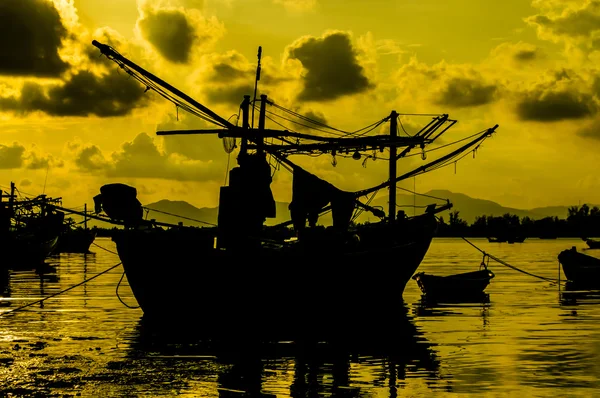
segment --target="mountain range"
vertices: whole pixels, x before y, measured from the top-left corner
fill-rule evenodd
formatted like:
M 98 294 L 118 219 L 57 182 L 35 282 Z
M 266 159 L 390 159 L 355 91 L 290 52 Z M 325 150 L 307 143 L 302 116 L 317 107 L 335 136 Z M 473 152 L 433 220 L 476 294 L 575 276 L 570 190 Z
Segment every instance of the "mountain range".
M 414 214 L 420 214 L 427 205 L 434 203 L 443 204 L 447 198 L 453 205 L 453 209 L 439 213 L 447 223 L 451 211 L 459 211 L 459 217 L 471 225 L 478 216 L 501 216 L 507 213 L 519 216 L 521 218 L 528 217 L 535 220 L 550 217 L 567 218 L 569 206 L 551 206 L 528 209 L 520 209 L 503 206 L 495 201 L 473 198 L 467 195 L 444 190 L 433 190 L 421 195 L 399 194 L 397 198 L 398 210 L 403 209 L 409 217 Z M 198 208 L 185 201 L 175 201 L 164 199 L 156 202 L 143 205 L 147 210 L 146 218 L 170 224 L 182 223 L 189 226 L 199 226 L 216 225 L 218 217 L 218 207 L 206 207 Z M 276 211 L 277 217 L 273 219 L 267 219 L 266 224 L 272 225 L 289 220 L 288 203 L 276 202 Z M 371 202 L 371 206 L 379 207 L 387 213 L 388 207 L 388 199 L 386 195 L 382 195 Z M 365 211 L 355 221 L 360 222 L 374 222 L 380 219 Z M 325 225 L 332 225 L 331 213 L 327 213 L 319 219 L 319 223 Z M 110 227 L 106 222 L 90 220 L 87 225 L 106 228 Z M 587 204 L 592 207 L 600 205 Z M 78 221 L 82 218 L 73 217 Z
M 482 215 L 501 216 L 507 213 L 519 216 L 521 218 L 528 217 L 532 219 L 541 219 L 547 217 L 556 217 L 564 219 L 568 216 L 568 206 L 552 206 L 529 209 L 520 209 L 505 207 L 498 203 L 488 200 L 473 198 L 464 194 L 443 190 L 434 190 L 427 192 L 424 196 L 401 194 L 397 195 L 397 205 L 409 215 L 413 215 L 413 205 L 420 206 L 415 209 L 417 215 L 423 211 L 423 207 L 432 203 L 444 204 L 444 201 L 433 199 L 438 198 L 448 199 L 454 205 L 451 210 L 440 214 L 447 222 L 450 211 L 459 211 L 459 217 L 470 224 L 474 222 L 475 218 Z M 173 201 L 164 199 L 157 202 L 146 204 L 146 208 L 150 209 L 146 218 L 163 222 L 175 224 L 182 221 L 184 225 L 199 226 L 207 225 L 204 223 L 216 224 L 218 216 L 218 207 L 208 207 L 198 208 L 184 201 Z M 266 224 L 271 225 L 289 220 L 288 203 L 276 202 L 276 218 L 267 220 Z M 380 206 L 387 212 L 388 197 L 382 196 L 372 201 L 371 206 Z M 369 221 L 373 222 L 379 219 L 365 211 L 356 221 L 360 222 Z M 325 225 L 331 225 L 331 218 L 330 213 L 321 217 L 320 222 Z M 590 207 L 596 206 L 589 203 Z

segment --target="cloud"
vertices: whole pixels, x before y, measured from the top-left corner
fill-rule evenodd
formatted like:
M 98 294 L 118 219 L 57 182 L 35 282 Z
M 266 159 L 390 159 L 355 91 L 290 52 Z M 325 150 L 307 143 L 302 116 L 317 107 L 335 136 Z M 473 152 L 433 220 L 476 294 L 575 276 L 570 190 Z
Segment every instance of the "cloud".
M 397 84 L 396 89 L 408 98 L 425 98 L 429 103 L 456 108 L 464 108 L 482 106 L 496 101 L 501 95 L 501 83 L 496 81 L 490 76 L 479 71 L 478 65 L 450 64 L 443 61 L 431 66 L 420 62 L 413 57 L 399 69 L 396 75 Z M 428 90 L 422 90 L 425 86 Z
M 600 119 L 595 118 L 585 126 L 577 130 L 577 135 L 581 137 L 596 140 L 600 140 Z
M 20 168 L 23 164 L 24 159 L 23 158 L 25 151 L 25 147 L 15 142 L 9 146 L 0 144 L 0 169 L 13 169 Z
M 202 48 L 213 44 L 224 32 L 224 26 L 215 18 L 206 18 L 195 8 L 186 9 L 182 7 L 176 8 L 158 8 L 150 6 L 151 2 L 141 2 L 140 7 L 140 17 L 137 22 L 137 27 L 143 38 L 148 41 L 161 56 L 170 62 L 184 64 L 189 63 L 195 48 Z
M 32 184 L 31 180 L 25 179 L 23 180 L 19 183 L 19 186 L 25 187 L 33 185 Z
M 192 79 L 194 86 L 202 87 L 202 94 L 209 103 L 235 105 L 239 105 L 242 101 L 244 95 L 253 95 L 256 72 L 256 64 L 252 64 L 246 57 L 235 51 L 230 51 L 223 53 L 204 54 L 199 63 L 202 67 L 197 68 Z M 277 67 L 271 57 L 266 56 L 261 59 L 261 75 L 257 97 L 261 94 L 269 94 L 276 91 L 279 99 L 287 91 L 285 86 L 289 83 L 297 84 L 298 78 L 292 74 Z
M 533 62 L 541 59 L 545 57 L 544 54 L 538 46 L 524 42 L 510 43 L 512 42 L 506 42 L 500 44 L 491 51 L 490 56 L 491 60 L 499 64 L 504 64 L 505 67 L 508 62 L 510 67 L 522 67 L 523 64 Z
M 192 160 L 176 153 L 167 153 L 156 146 L 153 139 L 145 133 L 140 133 L 130 142 L 125 142 L 119 151 L 113 152 L 109 159 L 105 158 L 100 149 L 94 145 L 85 146 L 78 151 L 75 162 L 80 170 L 105 176 L 111 178 L 138 178 L 161 179 L 184 181 L 205 181 L 222 180 L 224 173 L 224 169 L 211 160 L 206 161 Z
M 545 81 L 537 83 L 531 89 L 518 93 L 516 109 L 518 116 L 523 120 L 550 122 L 571 119 L 582 119 L 594 115 L 598 109 L 598 105 L 591 92 L 588 83 L 578 75 L 567 70 L 553 72 Z
M 23 145 L 17 142 L 15 142 L 9 146 L 0 144 L 0 169 L 18 169 L 23 167 L 31 170 L 44 169 L 51 167 L 62 167 L 64 163 L 60 160 L 55 158 L 51 155 L 45 155 L 39 154 L 33 147 L 31 150 L 27 150 Z
M 440 97 L 437 101 L 438 104 L 453 107 L 470 107 L 488 104 L 495 100 L 494 95 L 498 87 L 492 84 L 486 84 L 479 80 L 474 78 L 454 77 L 447 80 L 443 88 L 440 92 Z
M 352 44 L 350 34 L 343 32 L 329 32 L 319 38 L 308 36 L 300 38 L 286 48 L 286 58 L 290 60 L 296 60 L 300 62 L 304 70 L 303 76 L 304 88 L 299 96 L 299 100 L 310 101 L 329 101 L 345 96 L 364 92 L 374 87 L 373 83 L 366 77 L 364 69 L 358 61 L 358 55 Z
M 128 115 L 133 109 L 146 104 L 147 98 L 144 94 L 144 88 L 135 80 L 129 78 L 126 74 L 115 71 L 99 76 L 87 71 L 78 71 L 62 84 L 46 86 L 32 82 L 27 82 L 23 86 L 19 97 L 8 97 L 0 98 L 0 111 L 12 111 L 23 114 L 38 111 L 54 116 L 82 116 L 95 115 L 101 117 Z
M 51 155 L 42 155 L 32 150 L 26 158 L 25 167 L 30 170 L 47 169 L 53 167 L 60 168 L 64 166 L 64 162 L 60 159 L 56 159 Z
M 588 0 L 579 6 L 569 3 L 563 3 L 561 9 L 557 10 L 547 9 L 542 13 L 526 18 L 526 22 L 537 28 L 538 34 L 542 37 L 558 40 L 565 37 L 578 38 L 587 38 L 594 32 L 600 30 L 600 2 L 596 0 Z
M 68 33 L 53 2 L 46 0 L 1 0 L 0 5 L 0 46 L 2 50 L 0 54 L 0 74 L 20 76 L 58 77 L 68 69 L 69 65 L 60 58 L 59 51 Z

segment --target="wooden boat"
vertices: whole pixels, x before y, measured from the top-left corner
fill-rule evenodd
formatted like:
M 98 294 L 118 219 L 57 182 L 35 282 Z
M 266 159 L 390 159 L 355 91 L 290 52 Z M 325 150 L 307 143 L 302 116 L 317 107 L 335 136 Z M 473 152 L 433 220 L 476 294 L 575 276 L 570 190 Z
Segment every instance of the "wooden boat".
M 64 213 L 55 210 L 53 204 L 60 203 L 60 199 L 47 198 L 46 194 L 31 198 L 16 198 L 14 183 L 11 183 L 11 194 L 2 195 L 2 199 L 8 198 L 8 201 L 0 200 L 0 218 L 1 222 L 0 231 L 0 248 L 3 254 L 2 260 L 3 268 L 8 269 L 27 268 L 36 267 L 43 264 L 44 260 L 52 253 L 56 246 L 64 218 Z
M 143 212 L 134 187 L 118 183 L 103 185 L 94 200 L 97 213 L 104 212 L 113 222 L 125 225 L 113 237 L 130 286 L 146 317 L 164 319 L 197 316 L 203 328 L 224 331 L 241 327 L 264 330 L 286 326 L 293 328 L 330 328 L 352 319 L 364 311 L 379 311 L 384 306 L 393 310 L 402 300 L 403 290 L 426 254 L 437 227 L 436 214 L 453 206 L 448 202 L 440 207 L 432 203 L 422 215 L 399 217 L 396 211 L 396 182 L 450 163 L 462 153 L 475 147 L 494 132 L 497 124 L 454 151 L 398 177 L 395 163 L 413 148 L 424 149 L 456 122 L 445 115 L 436 116 L 416 134 L 406 137 L 398 137 L 398 115 L 395 111 L 374 124 L 390 123 L 390 135 L 359 135 L 349 132 L 342 138 L 266 128 L 266 107 L 276 105 L 261 94 L 258 129 L 250 127 L 250 95 L 245 95 L 241 105 L 242 127 L 236 126 L 124 57 L 109 46 L 93 41 L 103 54 L 167 99 L 177 98 L 196 114 L 217 125 L 220 129 L 157 132 L 161 135 L 182 134 L 215 134 L 224 139 L 229 152 L 236 146 L 230 144 L 240 138 L 238 165 L 229 172 L 229 184 L 220 189 L 218 226 L 209 228 L 171 227 L 163 230 L 159 224 L 142 219 Z M 389 174 L 384 183 L 355 192 L 344 191 L 291 162 L 290 156 L 301 155 L 352 153 L 354 159 L 384 148 L 390 148 Z M 275 170 L 282 168 L 293 173 L 292 199 L 290 206 L 290 221 L 271 227 L 264 226 L 265 219 L 275 217 L 275 204 L 270 186 L 272 175 L 271 163 Z M 387 213 L 360 199 L 389 187 L 389 203 Z M 369 211 L 381 221 L 356 226 L 350 221 L 361 211 Z M 332 211 L 333 227 L 317 226 L 319 215 Z M 290 228 L 296 239 L 287 239 Z M 290 111 L 278 105 L 279 111 Z M 331 128 L 321 123 L 320 128 Z
M 57 246 L 53 253 L 55 254 L 64 253 L 80 253 L 84 254 L 90 252 L 89 249 L 96 237 L 96 230 L 90 229 L 87 226 L 87 204 L 83 213 L 84 217 L 83 223 L 83 227 L 76 225 L 75 221 L 71 218 L 66 219 L 64 223 L 63 229 L 59 237 Z
M 445 276 L 432 275 L 421 272 L 417 273 L 412 277 L 417 283 L 421 290 L 427 297 L 436 298 L 465 298 L 481 296 L 495 274 L 486 268 L 481 270 Z
M 599 249 L 600 247 L 600 241 L 588 238 L 582 238 L 586 243 L 590 249 Z
M 572 282 L 572 285 L 578 287 L 600 287 L 600 259 L 580 252 L 579 252 L 574 245 L 571 249 L 563 250 L 558 256 L 559 262 L 567 279 Z
M 53 252 L 53 254 L 68 253 L 90 253 L 89 249 L 96 237 L 96 231 L 87 228 L 66 226 L 61 233 L 59 237 L 56 249 Z

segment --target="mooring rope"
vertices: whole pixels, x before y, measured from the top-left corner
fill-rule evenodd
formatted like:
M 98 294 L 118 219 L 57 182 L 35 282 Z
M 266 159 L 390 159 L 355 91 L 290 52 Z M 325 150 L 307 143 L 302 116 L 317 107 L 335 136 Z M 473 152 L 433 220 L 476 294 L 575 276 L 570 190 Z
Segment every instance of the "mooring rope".
M 99 248 L 108 252 L 109 253 L 116 255 L 118 255 L 118 253 L 111 250 L 105 248 L 99 245 L 94 242 L 92 242 L 92 244 Z
M 63 290 L 41 299 L 5 312 L 0 313 L 0 317 L 18 311 L 36 304 L 41 303 L 51 298 L 55 297 L 84 284 L 112 270 L 121 265 L 121 261 L 115 265 L 97 274 L 90 278 L 86 279 L 81 282 L 71 286 Z
M 486 252 L 468 240 L 464 237 L 460 237 L 465 241 L 479 251 L 485 256 L 486 256 L 503 265 L 514 270 L 530 276 L 544 280 L 548 282 L 555 283 L 561 283 L 560 279 L 550 278 L 533 274 L 529 272 L 525 271 L 506 262 Z

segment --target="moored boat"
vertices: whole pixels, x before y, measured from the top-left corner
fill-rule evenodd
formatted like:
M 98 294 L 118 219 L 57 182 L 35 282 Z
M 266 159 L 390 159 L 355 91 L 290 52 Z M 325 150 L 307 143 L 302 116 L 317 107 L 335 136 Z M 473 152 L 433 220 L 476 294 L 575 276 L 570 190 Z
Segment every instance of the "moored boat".
M 590 249 L 600 249 L 600 240 L 598 240 L 587 238 L 583 238 L 583 239 L 586 243 Z
M 563 250 L 558 256 L 559 262 L 568 281 L 571 281 L 573 286 L 582 287 L 600 287 L 600 259 L 580 252 L 579 252 L 574 245 L 571 249 Z
M 0 217 L 2 221 L 0 243 L 0 248 L 3 254 L 2 261 L 4 269 L 30 268 L 42 265 L 45 259 L 55 250 L 65 214 L 56 210 L 52 205 L 60 202 L 60 198 L 50 198 L 43 194 L 32 198 L 16 198 L 14 183 L 11 183 L 11 194 L 2 195 L 3 199 L 8 197 L 9 201 L 0 201 Z
M 453 299 L 462 298 L 469 298 L 481 296 L 488 285 L 495 275 L 491 270 L 485 269 L 481 270 L 445 276 L 433 275 L 422 272 L 417 273 L 412 277 L 417 283 L 423 293 L 429 298 L 449 298 Z

